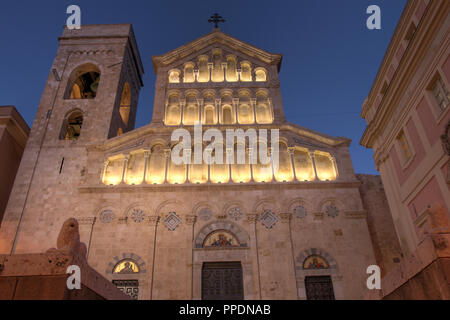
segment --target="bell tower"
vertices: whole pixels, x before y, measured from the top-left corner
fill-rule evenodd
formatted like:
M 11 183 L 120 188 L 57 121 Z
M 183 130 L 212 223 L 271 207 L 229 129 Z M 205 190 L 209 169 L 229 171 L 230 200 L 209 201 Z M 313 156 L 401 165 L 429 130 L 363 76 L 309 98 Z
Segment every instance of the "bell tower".
M 139 92 L 142 85 L 143 68 L 132 27 L 129 23 L 116 25 L 83 25 L 78 31 L 65 28 L 59 40 L 59 46 L 46 83 L 12 192 L 5 213 L 0 232 L 0 253 L 18 253 L 24 248 L 31 251 L 37 244 L 33 239 L 36 231 L 25 230 L 20 222 L 29 221 L 33 224 L 43 219 L 49 210 L 40 210 L 49 202 L 42 197 L 33 196 L 37 191 L 45 189 L 53 199 L 55 194 L 69 194 L 72 187 L 78 185 L 85 175 L 90 174 L 89 161 L 85 146 L 101 143 L 108 139 L 134 129 Z M 49 215 L 44 218 L 49 227 L 58 219 L 58 215 Z M 70 210 L 70 207 L 64 209 L 65 203 L 58 203 L 59 210 Z
M 119 25 L 86 25 L 77 30 L 70 30 L 65 28 L 62 35 L 59 39 L 59 47 L 42 98 L 36 119 L 49 122 L 45 138 L 46 143 L 54 142 L 59 145 L 61 140 L 77 140 L 81 144 L 99 141 L 116 136 L 134 129 L 138 97 L 142 84 L 143 67 L 137 47 L 132 26 L 128 24 Z

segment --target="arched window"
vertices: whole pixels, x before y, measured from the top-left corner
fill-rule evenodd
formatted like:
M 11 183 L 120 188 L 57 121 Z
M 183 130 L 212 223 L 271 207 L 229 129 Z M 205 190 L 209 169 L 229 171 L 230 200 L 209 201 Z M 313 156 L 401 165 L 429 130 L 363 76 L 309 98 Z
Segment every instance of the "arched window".
M 158 144 L 152 147 L 149 160 L 148 167 L 145 179 L 148 184 L 163 184 L 165 179 L 166 159 L 164 152 L 164 147 Z
M 261 91 L 257 93 L 256 102 L 256 120 L 258 124 L 267 124 L 272 123 L 273 120 L 268 97 L 266 93 L 262 91 Z
M 195 93 L 191 93 L 187 95 L 186 100 L 186 105 L 184 109 L 183 116 L 183 124 L 188 125 L 194 125 L 195 122 L 199 120 L 199 114 L 198 110 L 199 110 L 198 104 L 197 97 Z
M 173 94 L 169 94 L 166 110 L 165 123 L 167 125 L 179 125 L 181 121 L 181 111 L 179 99 L 179 95 L 176 93 L 171 93 Z
M 183 82 L 186 83 L 191 83 L 195 81 L 194 70 L 194 64 L 195 63 L 189 62 L 185 64 L 184 71 L 184 75 Z
M 241 75 L 240 77 L 241 81 L 247 82 L 252 81 L 251 66 L 251 65 L 249 62 L 245 61 L 246 62 L 242 61 L 240 65 L 241 65 Z
M 89 63 L 81 66 L 74 70 L 69 78 L 68 85 L 66 92 L 65 97 L 69 99 L 92 99 L 96 97 L 100 79 L 100 70 L 94 65 Z
M 180 81 L 180 71 L 177 69 L 173 69 L 169 71 L 169 83 L 179 83 Z
M 263 68 L 260 67 L 255 69 L 255 81 L 260 82 L 265 82 L 267 79 L 266 72 L 264 68 Z
M 220 49 L 214 49 L 212 54 L 214 55 L 212 57 L 213 61 L 212 80 L 214 82 L 223 82 L 224 80 L 224 72 L 222 64 L 222 53 Z
M 129 114 L 130 114 L 131 98 L 131 91 L 130 86 L 128 82 L 126 82 L 123 87 L 121 99 L 119 111 L 123 122 L 125 126 L 128 126 Z
M 63 125 L 61 130 L 60 139 L 65 140 L 76 140 L 79 138 L 83 121 L 83 115 L 81 111 L 79 110 L 75 110 L 68 114 L 68 115 L 65 120 L 64 119 Z
M 207 105 L 204 109 L 204 119 L 203 123 L 206 124 L 215 124 L 215 107 L 211 105 Z
M 113 270 L 113 274 L 128 274 L 139 273 L 140 270 L 139 269 L 138 265 L 133 261 L 129 259 L 124 259 L 126 260 L 119 261 L 116 265 Z
M 314 156 L 317 174 L 317 178 L 322 181 L 331 181 L 335 180 L 337 176 L 337 172 L 334 164 L 334 160 L 330 153 L 325 152 L 315 151 Z
M 236 62 L 236 56 L 232 55 L 228 55 L 227 57 L 227 61 L 226 80 L 229 82 L 235 82 L 238 80 Z
M 274 173 L 276 181 L 281 182 L 289 182 L 293 180 L 293 173 L 290 155 L 288 152 L 286 143 L 280 142 L 279 145 L 279 150 L 278 155 L 274 152 L 273 157 L 274 169 Z M 276 161 L 278 160 L 278 165 L 278 169 L 276 169 Z
M 198 66 L 198 77 L 197 81 L 200 82 L 208 82 L 210 79 L 210 73 L 208 65 L 208 56 L 206 55 L 201 55 L 200 57 L 199 55 Z
M 222 109 L 222 124 L 232 124 L 233 122 L 232 107 L 229 105 L 224 105 Z

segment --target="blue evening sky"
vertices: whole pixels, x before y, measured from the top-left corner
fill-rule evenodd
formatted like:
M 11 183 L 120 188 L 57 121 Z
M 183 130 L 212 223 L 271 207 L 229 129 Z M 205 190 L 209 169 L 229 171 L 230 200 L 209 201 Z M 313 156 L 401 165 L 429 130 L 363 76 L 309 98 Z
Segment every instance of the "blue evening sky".
M 118 1 L 114 0 L 66 1 L 17 1 L 3 1 L 0 10 L 0 35 L 2 42 L 0 65 L 0 105 L 15 105 L 28 124 L 32 124 L 51 65 L 57 50 L 57 39 L 67 18 L 66 9 L 69 4 L 80 5 L 82 13 L 82 24 L 132 23 L 145 69 L 144 83 L 139 100 L 136 127 L 150 123 L 152 114 L 155 78 L 150 56 L 163 54 L 211 31 L 213 27 L 206 21 L 216 10 L 228 21 L 220 27 L 223 32 L 270 52 L 284 54 L 280 76 L 285 113 L 287 120 L 308 128 L 334 136 L 344 136 L 353 140 L 350 149 L 356 173 L 376 173 L 371 152 L 358 144 L 365 127 L 365 121 L 360 118 L 361 106 L 370 89 L 405 4 L 407 0 L 335 0 L 247 1 L 237 0 L 215 1 Z M 370 30 L 366 29 L 367 7 L 374 4 L 381 7 L 381 30 Z

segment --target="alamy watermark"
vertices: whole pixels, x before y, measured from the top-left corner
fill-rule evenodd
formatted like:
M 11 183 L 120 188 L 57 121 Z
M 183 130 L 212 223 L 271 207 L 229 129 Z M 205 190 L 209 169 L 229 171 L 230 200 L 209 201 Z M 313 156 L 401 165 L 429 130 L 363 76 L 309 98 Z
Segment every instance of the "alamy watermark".
M 176 143 L 171 152 L 171 160 L 175 165 L 188 164 L 250 164 L 272 165 L 273 170 L 276 172 L 279 167 L 279 129 L 270 129 L 270 142 L 268 139 L 268 129 L 257 129 L 249 128 L 245 130 L 239 128 L 225 130 L 225 140 L 221 130 L 213 128 L 207 130 L 203 132 L 201 122 L 194 122 L 194 137 L 192 138 L 191 132 L 184 128 L 175 129 L 172 133 L 171 137 L 171 141 Z M 206 148 L 202 146 L 207 143 Z M 270 153 L 268 147 L 270 144 Z M 193 156 L 191 152 L 193 148 Z

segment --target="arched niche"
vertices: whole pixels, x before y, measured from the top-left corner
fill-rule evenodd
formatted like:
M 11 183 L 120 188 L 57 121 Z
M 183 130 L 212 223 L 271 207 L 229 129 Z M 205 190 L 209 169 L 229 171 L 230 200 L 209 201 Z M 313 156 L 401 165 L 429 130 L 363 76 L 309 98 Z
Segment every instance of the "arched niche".
M 194 125 L 195 121 L 199 121 L 199 107 L 197 99 L 197 93 L 195 92 L 189 92 L 191 93 L 187 93 L 185 106 L 183 112 L 183 124 L 186 125 Z
M 189 168 L 188 179 L 190 183 L 193 183 L 197 184 L 206 183 L 208 180 L 208 164 L 204 161 L 202 156 L 201 160 L 202 163 L 198 164 L 197 165 L 194 161 L 194 152 L 195 146 L 194 146 L 191 151 L 191 165 L 190 163 Z M 202 154 L 203 156 L 203 145 L 200 145 L 200 150 L 202 150 Z
M 240 80 L 244 82 L 248 82 L 252 81 L 252 72 L 251 63 L 247 61 L 243 61 L 240 63 L 241 69 Z
M 81 130 L 83 123 L 83 112 L 78 109 L 69 112 L 64 119 L 61 130 L 60 137 L 61 140 L 77 140 L 81 134 Z
M 210 181 L 213 183 L 227 183 L 230 179 L 229 164 L 226 163 L 225 151 L 223 145 L 219 145 L 215 148 L 221 148 L 223 157 L 222 156 L 221 163 L 214 163 L 210 164 Z M 219 155 L 214 152 L 212 154 L 213 157 L 219 157 Z M 218 161 L 219 162 L 220 161 L 216 159 L 216 161 Z
M 248 247 L 249 241 L 249 237 L 246 231 L 238 225 L 232 222 L 228 221 L 214 221 L 204 226 L 197 234 L 195 238 L 194 247 L 197 248 L 205 248 L 205 243 L 207 244 L 206 240 L 213 235 L 218 235 L 217 231 L 221 232 L 227 235 L 232 235 L 234 238 L 235 244 L 238 244 L 239 247 Z M 228 246 L 222 247 L 222 248 L 226 248 Z M 218 248 L 221 248 L 220 245 Z
M 168 125 L 179 125 L 181 122 L 181 112 L 180 101 L 180 97 L 178 92 L 171 92 L 168 96 L 166 107 L 165 124 Z
M 145 161 L 145 151 L 141 150 L 131 154 L 127 162 L 126 174 L 125 179 L 125 183 L 129 185 L 136 185 L 140 184 L 144 181 Z
M 253 174 L 253 180 L 256 182 L 271 182 L 273 178 L 272 167 L 270 156 L 270 153 L 267 146 L 266 142 L 260 141 L 258 143 L 258 150 L 253 151 L 258 152 L 257 159 L 257 163 L 252 166 Z
M 170 69 L 168 73 L 168 77 L 169 83 L 179 83 L 180 81 L 180 75 L 181 73 L 179 69 Z
M 208 59 L 209 59 L 207 55 L 200 55 L 198 58 L 198 77 L 197 81 L 200 82 L 209 82 L 210 78 L 210 73 L 208 63 Z
M 296 178 L 299 181 L 311 181 L 315 180 L 315 174 L 312 159 L 309 150 L 304 148 L 298 147 L 294 147 L 294 163 Z
M 184 67 L 184 73 L 183 82 L 186 83 L 193 83 L 195 80 L 194 70 L 195 64 L 192 62 L 187 62 Z
M 251 93 L 246 90 L 244 90 L 239 93 L 238 115 L 238 122 L 241 124 L 250 124 L 254 123 L 254 116 L 252 104 L 250 94 Z
M 188 164 L 183 163 L 179 164 L 175 164 L 171 159 L 170 155 L 169 154 L 167 173 L 167 182 L 171 184 L 181 184 L 185 183 L 186 179 L 187 169 L 186 171 L 187 165 Z M 181 152 L 186 152 L 186 149 Z M 174 145 L 171 152 L 173 152 Z
M 331 154 L 326 152 L 320 151 L 314 151 L 314 157 L 316 168 L 317 174 L 317 178 L 322 181 L 331 181 L 336 180 L 337 176 L 337 170 L 335 166 L 335 161 Z
M 149 157 L 148 166 L 146 174 L 145 181 L 149 184 L 163 184 L 165 180 L 166 160 L 165 150 L 163 144 L 156 144 L 151 148 Z
M 226 60 L 227 60 L 226 79 L 227 82 L 234 82 L 238 81 L 237 68 L 237 60 L 236 56 L 232 55 L 227 55 Z
M 65 93 L 65 99 L 93 99 L 96 97 L 100 80 L 101 73 L 99 68 L 95 65 L 91 63 L 86 63 L 75 68 L 70 75 Z
M 255 68 L 255 81 L 259 82 L 263 82 L 267 81 L 267 73 L 266 69 L 265 69 L 261 67 L 257 67 L 259 68 Z
M 279 143 L 279 149 L 277 154 L 273 149 L 273 155 L 274 175 L 277 182 L 289 182 L 293 180 L 293 170 L 290 155 L 288 151 L 287 144 L 281 140 Z M 276 163 L 278 160 L 278 169 Z
M 248 148 L 246 148 L 245 144 L 241 145 L 239 144 L 235 144 L 233 154 L 234 158 L 233 164 L 231 164 L 231 178 L 234 183 L 245 183 L 250 182 L 251 178 L 251 170 L 249 156 Z
M 256 105 L 255 109 L 256 113 L 256 122 L 259 124 L 269 124 L 273 122 L 272 111 L 270 105 L 270 104 L 267 93 L 264 91 L 259 91 L 256 95 Z
M 107 164 L 105 170 L 103 174 L 103 183 L 106 185 L 117 185 L 121 183 L 122 179 L 123 170 L 124 164 L 124 155 L 116 155 L 118 156 L 113 156 L 109 158 L 108 157 Z
M 222 64 L 222 50 L 217 48 L 212 50 L 212 73 L 211 75 L 212 79 L 210 79 L 214 82 L 223 82 L 224 80 L 224 70 Z

